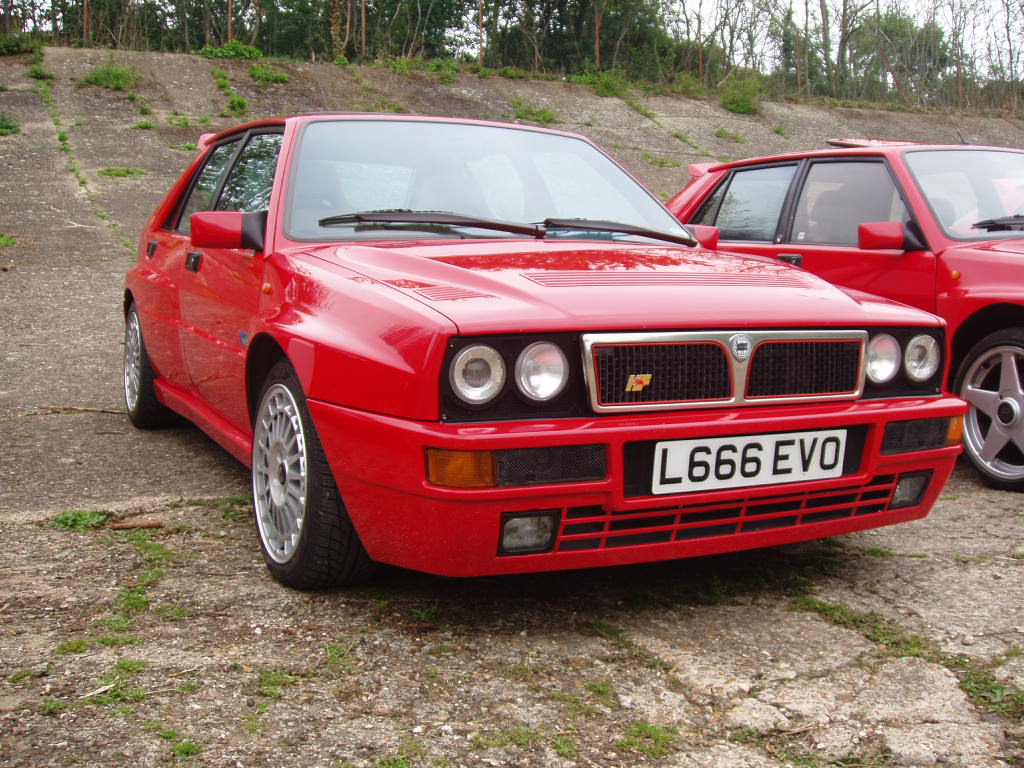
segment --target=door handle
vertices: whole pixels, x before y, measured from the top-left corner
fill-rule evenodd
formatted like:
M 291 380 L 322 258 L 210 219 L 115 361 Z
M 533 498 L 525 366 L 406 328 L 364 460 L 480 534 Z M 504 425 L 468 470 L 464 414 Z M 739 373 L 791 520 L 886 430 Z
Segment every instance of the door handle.
M 152 259 L 155 254 L 158 245 L 157 241 L 149 241 L 147 245 L 146 254 L 147 258 Z
M 185 268 L 190 271 L 197 272 L 199 271 L 202 258 L 202 253 L 198 251 L 188 251 L 185 262 Z
M 781 261 L 797 266 L 802 266 L 802 262 L 803 258 L 802 254 L 796 253 L 780 253 L 777 258 Z

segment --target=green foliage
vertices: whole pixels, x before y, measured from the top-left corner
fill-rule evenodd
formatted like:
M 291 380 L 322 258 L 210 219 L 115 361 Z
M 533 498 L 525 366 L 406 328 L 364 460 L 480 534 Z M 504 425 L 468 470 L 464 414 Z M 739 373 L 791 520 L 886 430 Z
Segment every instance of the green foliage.
M 42 42 L 24 35 L 18 34 L 0 34 L 0 55 L 6 55 L 22 53 L 33 53 L 41 48 Z
M 223 47 L 216 47 L 208 44 L 195 53 L 206 58 L 214 58 L 238 60 L 257 60 L 263 57 L 261 50 L 253 46 L 247 45 L 236 40 L 228 41 Z
M 145 171 L 139 168 L 127 167 L 106 167 L 97 172 L 99 176 L 107 178 L 131 178 L 133 179 L 140 178 L 145 175 Z
M 513 103 L 515 110 L 514 114 L 515 118 L 543 124 L 545 125 L 562 122 L 556 114 L 547 108 L 535 107 L 526 103 L 519 99 L 513 99 Z
M 257 691 L 261 694 L 276 699 L 282 698 L 281 687 L 293 684 L 299 680 L 299 677 L 275 668 L 265 668 L 260 671 L 257 686 Z
M 40 709 L 43 714 L 54 714 L 66 708 L 69 704 L 53 697 L 45 697 L 41 702 Z
M 17 134 L 21 130 L 20 125 L 15 117 L 6 113 L 0 113 L 0 136 Z
M 89 647 L 89 642 L 83 638 L 73 638 L 62 643 L 57 647 L 56 654 L 59 655 L 76 654 L 85 652 Z
M 46 70 L 41 63 L 36 63 L 31 66 L 28 71 L 28 76 L 38 80 L 52 80 L 56 79 L 56 75 Z
M 347 67 L 350 63 L 348 58 L 343 55 L 339 55 L 334 58 L 333 64 L 339 67 Z
M 759 111 L 760 83 L 755 78 L 733 78 L 723 87 L 720 97 L 720 102 L 723 107 L 731 112 L 738 114 L 753 115 Z
M 185 758 L 194 756 L 202 752 L 203 747 L 199 744 L 191 741 L 177 741 L 172 745 L 171 750 L 174 755 L 179 758 Z
M 237 116 L 243 116 L 248 110 L 248 100 L 238 94 L 233 94 L 229 96 L 227 104 L 227 110 L 230 115 Z
M 77 531 L 87 531 L 101 526 L 110 514 L 107 510 L 72 510 L 59 514 L 47 522 L 48 526 Z
M 146 596 L 143 588 L 139 587 L 130 587 L 122 590 L 114 601 L 114 607 L 123 614 L 133 614 L 140 613 L 148 609 L 149 605 L 149 600 Z
M 131 629 L 136 619 L 119 614 L 113 614 L 113 615 L 93 621 L 93 626 L 109 630 L 115 632 L 126 632 Z
M 156 125 L 155 121 L 149 120 L 145 120 L 137 123 L 132 126 L 133 129 L 144 130 L 155 130 L 157 126 Z
M 185 609 L 175 604 L 165 604 L 157 607 L 154 611 L 156 614 L 166 621 L 175 622 L 183 620 L 189 616 L 189 612 Z
M 788 132 L 783 125 L 779 124 L 772 128 L 772 132 L 784 138 L 789 138 Z
M 141 78 L 141 74 L 131 66 L 120 64 L 109 58 L 108 61 L 93 68 L 82 80 L 83 84 L 94 85 L 112 90 L 130 90 Z
M 735 143 L 745 143 L 748 141 L 740 134 L 723 128 L 719 128 L 713 134 L 718 138 Z
M 638 721 L 627 726 L 625 733 L 625 738 L 617 742 L 617 747 L 621 749 L 638 752 L 650 758 L 664 757 L 672 752 L 673 746 L 678 739 L 678 733 L 676 729 L 670 726 L 661 726 L 642 721 Z
M 249 73 L 251 78 L 256 81 L 263 84 L 280 83 L 287 83 L 290 77 L 285 73 L 275 70 L 269 66 L 265 66 L 259 63 L 254 63 L 250 68 Z
M 650 164 L 658 167 L 669 168 L 682 166 L 680 162 L 654 156 L 645 152 L 641 154 L 641 158 Z

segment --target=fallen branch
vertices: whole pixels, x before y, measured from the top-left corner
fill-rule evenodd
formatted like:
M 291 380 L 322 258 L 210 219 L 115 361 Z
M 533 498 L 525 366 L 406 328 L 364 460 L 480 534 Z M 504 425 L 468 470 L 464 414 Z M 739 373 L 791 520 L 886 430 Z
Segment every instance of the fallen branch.
M 123 415 L 127 413 L 126 409 L 122 408 L 118 409 L 85 407 L 64 405 L 59 406 L 53 405 L 43 405 L 33 413 L 36 415 L 43 415 L 72 412 L 75 413 L 106 413 Z
M 114 688 L 116 684 L 107 684 L 109 685 L 102 686 L 79 697 L 79 700 L 82 700 L 96 696 L 106 692 Z

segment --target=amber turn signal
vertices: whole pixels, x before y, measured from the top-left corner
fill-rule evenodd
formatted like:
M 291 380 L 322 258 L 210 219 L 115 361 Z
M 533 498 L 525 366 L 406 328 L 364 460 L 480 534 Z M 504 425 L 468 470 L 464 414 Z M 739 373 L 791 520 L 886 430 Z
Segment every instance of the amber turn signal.
M 952 446 L 960 443 L 963 436 L 963 416 L 958 416 L 950 419 L 950 422 L 947 434 L 946 444 Z
M 453 488 L 490 488 L 496 486 L 496 477 L 495 456 L 493 451 L 467 451 L 426 448 L 428 482 L 434 485 Z

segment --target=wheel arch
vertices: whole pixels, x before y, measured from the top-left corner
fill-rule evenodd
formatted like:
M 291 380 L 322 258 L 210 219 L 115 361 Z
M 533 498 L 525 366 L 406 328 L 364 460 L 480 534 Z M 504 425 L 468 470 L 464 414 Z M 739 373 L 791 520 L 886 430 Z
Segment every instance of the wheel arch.
M 263 383 L 273 366 L 281 359 L 287 359 L 287 354 L 275 338 L 268 333 L 260 333 L 251 339 L 248 348 L 245 377 L 247 406 L 251 424 L 254 419 L 257 403 Z
M 947 379 L 948 387 L 951 391 L 957 378 L 959 370 L 971 348 L 981 339 L 991 333 L 1004 328 L 1015 327 L 1024 327 L 1024 307 L 1011 303 L 995 303 L 986 306 L 963 320 L 957 328 L 951 341 L 951 359 Z
M 125 289 L 123 297 L 123 306 L 122 308 L 124 317 L 127 318 L 128 313 L 130 306 L 135 302 L 134 297 L 130 289 Z

